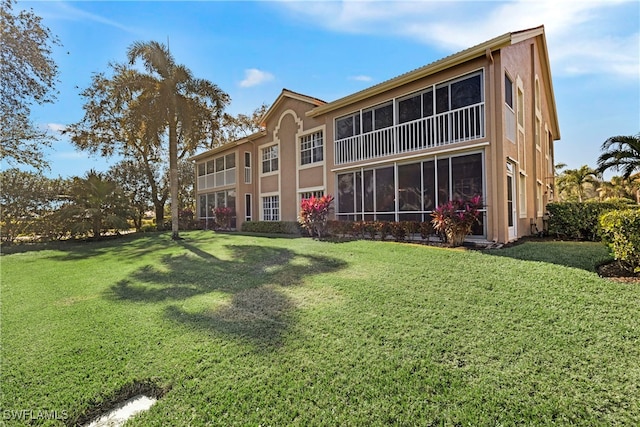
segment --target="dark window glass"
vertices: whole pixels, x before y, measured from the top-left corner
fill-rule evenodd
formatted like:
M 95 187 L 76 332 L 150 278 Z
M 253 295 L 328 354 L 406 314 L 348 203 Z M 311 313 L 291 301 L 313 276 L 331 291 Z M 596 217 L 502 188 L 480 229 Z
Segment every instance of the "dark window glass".
M 212 160 L 207 162 L 207 174 L 215 173 L 214 172 L 214 161 Z
M 358 212 L 362 212 L 362 174 L 360 171 L 356 172 L 355 173 L 355 211 Z
M 372 132 L 373 128 L 373 110 L 369 110 L 362 113 L 362 133 Z
M 215 159 L 215 170 L 216 172 L 223 171 L 224 169 L 224 157 L 219 157 Z
M 423 111 L 423 117 L 429 117 L 433 115 L 433 90 L 428 90 L 430 91 L 426 92 L 422 95 Z
M 437 171 L 438 185 L 437 204 L 438 206 L 449 201 L 449 159 L 441 159 L 437 161 Z
M 394 198 L 395 194 L 394 171 L 394 167 L 386 167 L 375 170 L 376 203 L 376 212 L 393 212 L 395 209 L 395 202 Z
M 429 161 L 423 162 L 423 181 L 424 185 L 423 192 L 423 209 L 426 211 L 431 211 L 435 209 L 435 165 L 433 160 Z
M 482 186 L 482 159 L 481 154 L 477 154 L 454 157 L 451 160 L 452 191 L 453 195 L 453 199 L 468 200 L 477 195 L 483 197 Z
M 226 169 L 235 168 L 235 154 L 229 154 L 225 156 Z
M 507 75 L 505 73 L 505 103 L 510 107 L 513 109 L 513 83 Z
M 352 115 L 347 117 L 341 118 L 336 120 L 336 138 L 341 139 L 353 136 L 354 134 L 354 125 L 353 121 L 354 117 Z
M 251 167 L 251 154 L 249 152 L 245 152 L 245 167 Z
M 481 93 L 481 75 L 478 74 L 460 81 L 451 84 L 451 110 L 461 108 L 479 103 L 482 101 Z
M 398 166 L 398 186 L 399 208 L 400 211 L 417 211 L 421 210 L 422 203 L 421 176 L 421 166 L 419 162 L 414 164 Z
M 347 173 L 345 174 L 338 175 L 338 211 L 341 213 L 349 213 L 354 212 L 354 173 Z
M 399 123 L 403 123 L 411 121 L 416 120 L 422 117 L 421 104 L 421 95 L 416 95 L 410 98 L 407 98 L 398 102 L 398 119 Z
M 364 173 L 364 208 L 365 212 L 374 212 L 374 189 L 373 170 L 365 170 Z
M 390 103 L 383 106 L 379 107 L 375 109 L 375 129 L 380 129 L 392 126 L 393 124 L 393 105 L 394 104 Z
M 438 114 L 449 111 L 449 87 L 448 85 L 436 89 L 436 113 Z
M 200 195 L 199 198 L 199 217 L 203 218 L 207 217 L 207 199 L 206 195 Z
M 198 176 L 202 176 L 205 175 L 206 171 L 206 167 L 205 163 L 202 163 L 198 164 Z

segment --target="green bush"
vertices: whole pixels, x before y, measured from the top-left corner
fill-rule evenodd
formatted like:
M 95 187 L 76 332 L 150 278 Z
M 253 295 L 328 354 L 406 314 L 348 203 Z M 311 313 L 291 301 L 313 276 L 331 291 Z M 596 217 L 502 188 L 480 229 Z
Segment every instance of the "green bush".
M 302 230 L 300 224 L 295 221 L 247 221 L 242 224 L 241 231 L 246 232 L 273 234 L 289 234 L 302 235 Z
M 633 272 L 640 272 L 640 209 L 635 209 L 615 210 L 603 214 L 599 219 L 603 241 L 610 247 L 616 260 L 624 267 Z
M 623 209 L 629 206 L 626 202 L 618 201 L 613 202 L 565 202 L 551 203 L 546 206 L 549 213 L 549 233 L 558 237 L 570 239 L 598 241 L 601 240 L 598 221 L 600 216 L 606 212 L 618 209 Z

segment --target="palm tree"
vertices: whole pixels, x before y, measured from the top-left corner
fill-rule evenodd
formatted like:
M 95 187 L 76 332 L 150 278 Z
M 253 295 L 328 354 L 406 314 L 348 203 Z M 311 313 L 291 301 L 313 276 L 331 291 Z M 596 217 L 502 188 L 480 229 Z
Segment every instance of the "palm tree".
M 156 115 L 156 123 L 162 123 L 168 131 L 170 191 L 172 223 L 172 239 L 179 239 L 179 210 L 178 159 L 193 151 L 204 141 L 208 139 L 213 140 L 224 108 L 229 102 L 228 95 L 208 80 L 194 78 L 190 70 L 182 65 L 176 64 L 173 57 L 166 46 L 160 43 L 152 41 L 147 43 L 137 42 L 131 45 L 127 53 L 130 66 L 140 59 L 148 74 L 141 74 L 132 82 L 142 93 L 139 99 L 143 111 L 153 111 Z M 178 153 L 179 141 L 181 153 Z
M 563 191 L 569 193 L 575 192 L 579 202 L 582 202 L 585 197 L 585 187 L 588 185 L 597 186 L 600 182 L 598 172 L 586 165 L 584 165 L 578 169 L 568 169 L 563 171 L 557 179 L 557 183 L 560 191 Z
M 598 159 L 597 163 L 599 172 L 603 172 L 609 169 L 620 170 L 623 172 L 622 178 L 628 179 L 636 172 L 640 172 L 640 133 L 633 136 L 614 136 L 609 138 L 603 143 L 601 148 L 603 152 Z
M 126 218 L 128 214 L 129 206 L 127 201 L 115 182 L 94 170 L 90 170 L 84 178 L 75 177 L 70 185 L 68 199 L 71 201 L 60 209 L 59 216 L 73 223 L 72 230 L 74 234 L 84 234 L 90 231 L 94 238 L 99 237 L 104 229 L 110 228 L 120 230 L 129 228 Z

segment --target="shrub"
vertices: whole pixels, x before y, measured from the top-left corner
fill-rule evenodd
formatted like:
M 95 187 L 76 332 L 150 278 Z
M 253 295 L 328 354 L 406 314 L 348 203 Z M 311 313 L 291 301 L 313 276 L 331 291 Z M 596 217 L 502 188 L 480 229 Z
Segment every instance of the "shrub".
M 458 246 L 462 245 L 466 236 L 471 233 L 472 227 L 478 220 L 482 206 L 481 196 L 475 196 L 471 199 L 466 201 L 460 200 L 452 200 L 437 207 L 432 214 L 432 221 L 434 230 L 445 235 L 448 243 L 452 246 Z
M 599 217 L 604 213 L 612 210 L 623 209 L 629 206 L 626 202 L 618 201 L 612 202 L 563 202 L 551 203 L 546 206 L 549 213 L 549 222 L 548 229 L 550 234 L 561 238 L 597 241 L 601 240 L 599 229 Z
M 301 235 L 301 229 L 299 223 L 294 221 L 247 221 L 242 224 L 241 231 L 246 232 L 272 234 L 290 234 Z
M 234 209 L 230 207 L 218 207 L 213 210 L 216 225 L 220 228 L 226 230 L 230 229 L 231 220 L 234 214 Z
M 435 232 L 433 225 L 431 221 L 423 221 L 418 224 L 418 230 L 422 238 L 426 240 L 430 238 Z
M 393 236 L 396 241 L 401 241 L 405 240 L 407 233 L 405 226 L 406 225 L 401 222 L 390 222 L 389 225 L 391 235 Z
M 308 231 L 311 236 L 316 236 L 320 238 L 327 234 L 327 218 L 331 208 L 331 204 L 334 198 L 330 195 L 324 195 L 321 197 L 317 198 L 313 196 L 307 199 L 302 199 L 298 218 L 298 222 Z
M 616 260 L 625 268 L 636 273 L 640 272 L 640 209 L 626 209 L 606 212 L 600 216 L 599 223 L 603 240 L 611 249 Z

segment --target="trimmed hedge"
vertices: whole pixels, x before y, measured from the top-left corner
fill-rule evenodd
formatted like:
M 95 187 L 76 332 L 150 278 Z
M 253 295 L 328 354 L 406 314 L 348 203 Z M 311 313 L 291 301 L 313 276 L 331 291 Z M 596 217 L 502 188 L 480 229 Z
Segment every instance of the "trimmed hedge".
M 630 209 L 611 211 L 606 213 L 601 216 L 599 222 L 603 240 L 611 249 L 616 260 L 618 260 L 622 266 L 631 271 L 636 272 L 640 272 L 640 209 Z
M 331 220 L 327 223 L 329 234 L 336 237 L 343 237 L 348 236 L 357 239 L 386 240 L 388 236 L 392 236 L 396 241 L 404 241 L 410 238 L 415 238 L 419 234 L 424 240 L 428 240 L 436 234 L 430 221 L 423 222 L 413 221 L 402 221 L 398 222 L 382 221 L 355 221 Z
M 549 203 L 546 208 L 549 213 L 549 222 L 548 229 L 550 235 L 554 235 L 561 238 L 583 240 L 599 241 L 601 238 L 599 228 L 599 218 L 602 214 L 614 210 L 623 209 L 629 207 L 628 203 L 619 201 L 615 202 L 565 202 Z
M 245 221 L 241 227 L 241 231 L 246 232 L 274 234 L 289 234 L 302 235 L 302 229 L 299 223 L 295 221 Z

